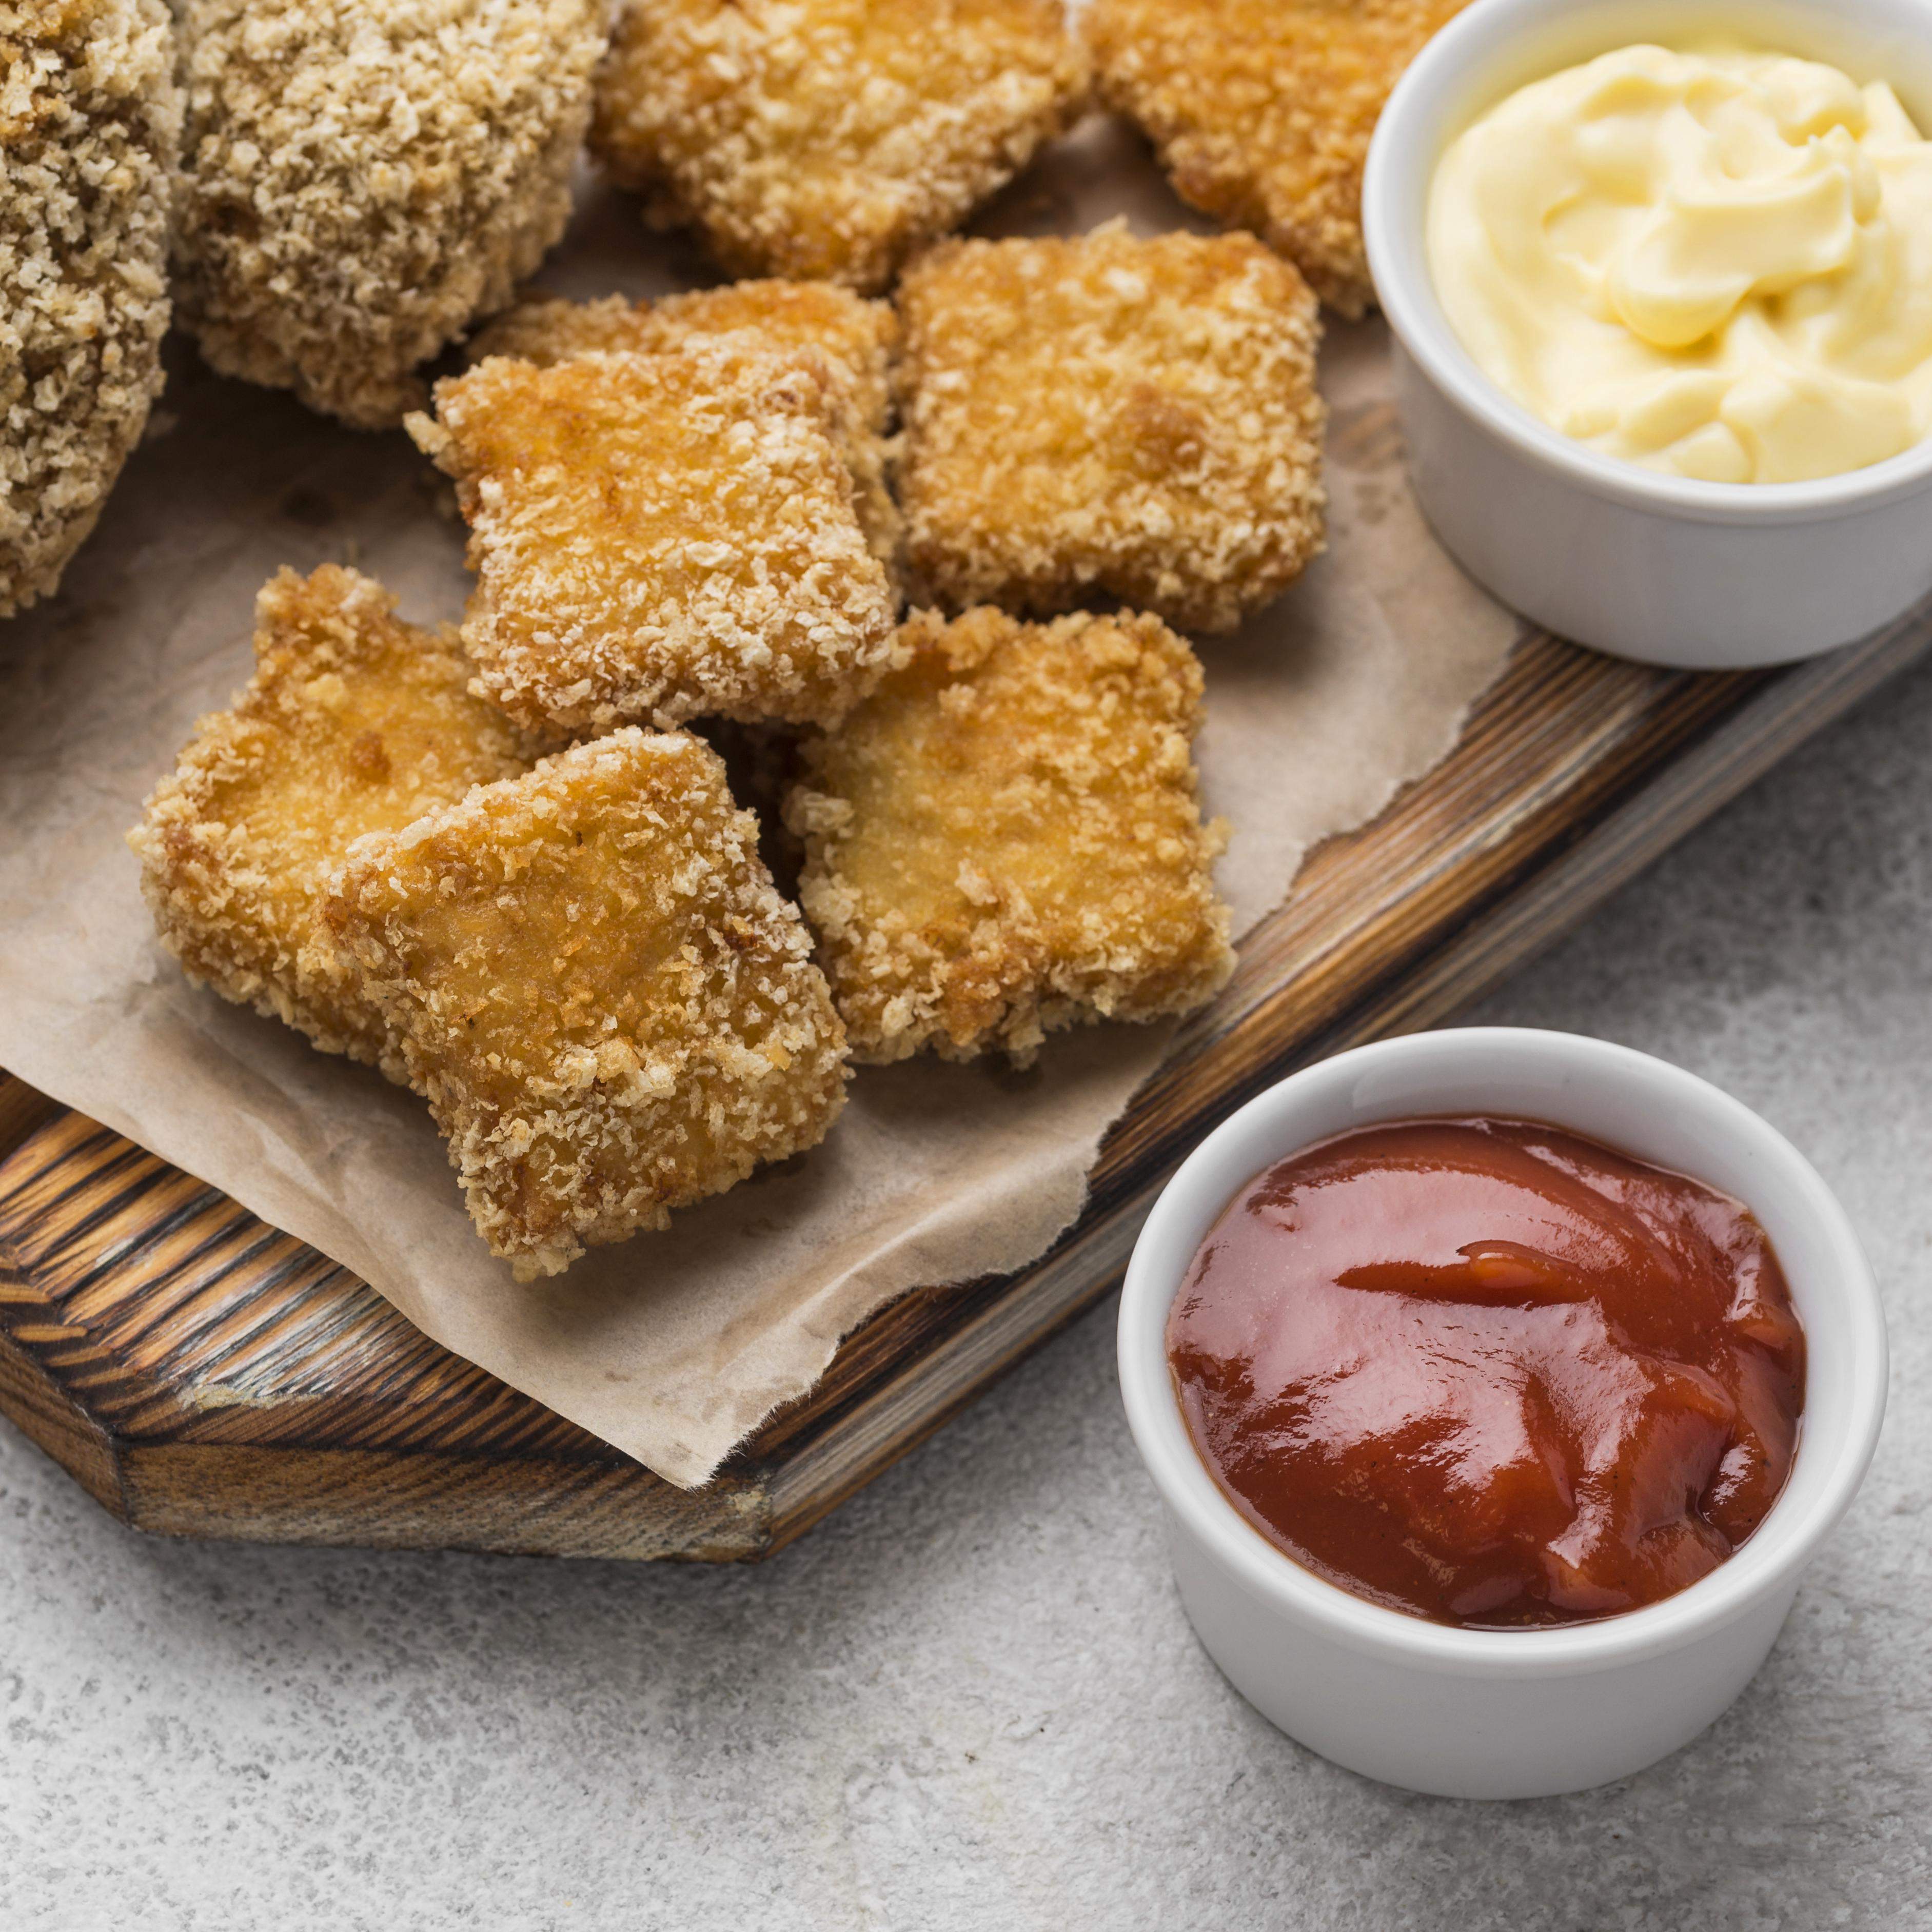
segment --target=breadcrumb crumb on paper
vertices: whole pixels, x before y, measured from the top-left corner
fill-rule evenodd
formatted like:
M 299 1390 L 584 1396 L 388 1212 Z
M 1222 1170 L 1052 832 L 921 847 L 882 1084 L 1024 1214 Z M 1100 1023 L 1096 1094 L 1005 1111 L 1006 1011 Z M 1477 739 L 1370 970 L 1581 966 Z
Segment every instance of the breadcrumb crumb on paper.
M 437 419 L 411 416 L 410 433 L 457 484 L 480 586 L 463 632 L 488 694 L 529 728 L 582 735 L 638 722 L 668 728 L 698 716 L 818 723 L 833 722 L 872 687 L 892 657 L 896 597 L 856 513 L 854 478 L 838 446 L 836 388 L 814 351 L 776 356 L 739 334 L 690 340 L 664 355 L 591 352 L 543 369 L 522 359 L 496 357 L 436 386 Z
M 801 898 L 857 1058 L 891 1062 L 929 1046 L 944 1058 L 965 1059 L 994 1048 L 1024 1063 L 1051 1030 L 1104 1018 L 1142 1021 L 1192 1010 L 1214 996 L 1232 970 L 1228 914 L 1211 880 L 1226 828 L 1202 824 L 1190 744 L 1198 724 L 1203 675 L 1190 647 L 1154 616 L 1081 615 L 1036 626 L 982 608 L 948 625 L 931 613 L 916 614 L 904 628 L 911 659 L 835 733 L 806 740 L 786 819 L 806 848 Z
M 1360 184 L 1368 146 L 1384 102 L 1414 55 L 1468 0 L 1092 0 L 1084 20 L 1106 103 L 1135 120 L 1151 138 L 1178 194 L 1192 205 L 1229 224 L 1253 230 L 1298 267 L 1323 299 L 1347 316 L 1360 316 L 1375 299 L 1360 231 Z
M 377 1064 L 399 1081 L 402 1066 L 381 1016 L 326 946 L 317 949 L 315 920 L 327 877 L 358 836 L 407 824 L 430 807 L 460 796 L 471 785 L 516 776 L 528 766 L 509 721 L 467 689 L 473 672 L 451 628 L 431 633 L 398 620 L 394 598 L 378 584 L 351 570 L 326 565 L 305 580 L 286 568 L 261 590 L 256 603 L 256 673 L 228 710 L 202 718 L 173 772 L 160 782 L 128 840 L 142 860 L 142 884 L 161 938 L 194 980 L 302 1030 L 321 1049 Z
M 901 520 L 886 480 L 891 412 L 890 363 L 898 340 L 898 317 L 889 302 L 866 300 L 836 284 L 766 278 L 634 302 L 619 296 L 580 303 L 532 293 L 482 330 L 466 350 L 472 364 L 495 355 L 518 357 L 544 366 L 595 350 L 656 353 L 678 349 L 694 338 L 742 332 L 775 352 L 817 350 L 829 370 L 834 404 L 834 432 L 859 486 L 856 506 L 875 555 L 896 576 L 902 539 Z
M 560 1272 L 586 1247 L 668 1226 L 670 1210 L 731 1187 L 761 1162 L 782 1159 L 821 1141 L 844 1104 L 844 1037 L 796 909 L 778 896 L 757 854 L 755 822 L 734 804 L 716 754 L 688 734 L 654 736 L 630 728 L 543 761 L 525 777 L 480 788 L 405 830 L 359 841 L 324 912 L 328 926 L 399 1034 L 412 1082 L 428 1097 L 479 1232 L 522 1280 Z
M 898 375 L 905 424 L 899 481 L 914 596 L 958 609 L 987 601 L 1045 614 L 1105 592 L 1192 631 L 1226 631 L 1277 596 L 1324 548 L 1323 406 L 1315 386 L 1320 323 L 1316 299 L 1297 272 L 1250 236 L 1136 237 L 1118 220 L 1080 238 L 941 243 L 908 272 L 898 295 L 905 337 Z
M 1078 117 L 1088 98 L 1088 61 L 1057 0 L 631 0 L 600 80 L 591 146 L 619 184 L 656 196 L 658 218 L 693 223 L 731 273 L 832 279 L 876 292 L 916 247 L 952 230 Z
M 170 316 L 166 274 L 170 199 L 182 120 L 168 14 L 158 0 L 0 0 L 0 617 L 10 616 L 56 590 L 67 562 L 90 532 L 163 386 L 158 351 Z
M 608 44 L 607 0 L 179 0 L 187 48 L 188 123 L 176 256 L 181 316 L 212 366 L 230 376 L 293 391 L 308 406 L 360 428 L 393 427 L 425 394 L 415 370 L 481 315 L 503 305 L 562 232 L 568 217 L 571 172 L 588 122 L 593 71 Z

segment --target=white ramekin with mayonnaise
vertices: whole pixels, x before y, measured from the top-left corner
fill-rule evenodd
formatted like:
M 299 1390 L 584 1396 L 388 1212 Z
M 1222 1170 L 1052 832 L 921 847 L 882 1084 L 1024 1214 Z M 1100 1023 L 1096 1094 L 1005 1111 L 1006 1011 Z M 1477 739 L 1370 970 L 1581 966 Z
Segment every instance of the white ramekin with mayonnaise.
M 1370 155 L 1364 202 L 1370 260 L 1396 342 L 1399 398 L 1417 494 L 1437 532 L 1468 570 L 1505 602 L 1557 633 L 1641 661 L 1716 668 L 1784 662 L 1850 643 L 1894 620 L 1932 592 L 1932 154 L 1918 135 L 1932 132 L 1932 0 L 1476 0 L 1424 50 L 1390 99 Z

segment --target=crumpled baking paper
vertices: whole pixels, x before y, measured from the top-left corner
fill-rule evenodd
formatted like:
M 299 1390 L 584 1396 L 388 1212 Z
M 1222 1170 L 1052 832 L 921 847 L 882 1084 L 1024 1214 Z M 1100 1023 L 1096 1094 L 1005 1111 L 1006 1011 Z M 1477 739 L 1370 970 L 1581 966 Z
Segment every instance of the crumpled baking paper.
M 903 1291 L 1013 1270 L 1040 1255 L 1077 1214 L 1102 1134 L 1161 1058 L 1172 1029 L 1102 1025 L 1054 1037 L 1029 1072 L 921 1060 L 859 1073 L 848 1110 L 826 1144 L 620 1247 L 596 1251 L 556 1281 L 520 1288 L 471 1231 L 441 1143 L 419 1101 L 276 1025 L 190 987 L 155 942 L 123 833 L 201 713 L 223 705 L 249 673 L 252 598 L 277 567 L 349 561 L 388 584 L 418 622 L 457 615 L 466 595 L 462 533 L 445 487 L 401 434 L 360 436 L 310 416 L 284 398 L 213 378 L 183 350 L 152 430 L 58 598 L 0 631 L 0 1066 L 152 1150 L 356 1271 L 434 1338 L 684 1486 L 698 1485 L 773 1408 L 807 1391 L 855 1324 Z M 1323 359 L 1333 511 L 1330 552 L 1274 608 L 1232 639 L 1204 641 L 1208 719 L 1198 747 L 1207 806 L 1234 827 L 1220 877 L 1241 932 L 1282 899 L 1310 844 L 1367 819 L 1450 748 L 1467 708 L 1501 666 L 1517 626 L 1458 574 L 1427 534 L 1403 482 L 1384 335 L 1375 323 L 1332 327 Z M 1015 188 L 988 218 L 988 232 L 1078 232 L 1119 212 L 1148 232 L 1191 223 L 1124 129 L 1096 119 Z M 630 203 L 586 182 L 576 224 L 542 279 L 568 295 L 661 292 L 704 274 L 685 244 L 647 235 Z M 216 1366 L 202 1395 L 212 1403 L 248 1399 Z

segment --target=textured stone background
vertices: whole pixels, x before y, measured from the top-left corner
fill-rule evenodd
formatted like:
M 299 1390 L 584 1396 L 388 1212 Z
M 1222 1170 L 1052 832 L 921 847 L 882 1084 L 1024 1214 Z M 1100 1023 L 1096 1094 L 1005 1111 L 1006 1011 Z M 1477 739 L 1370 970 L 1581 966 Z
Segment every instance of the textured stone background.
M 1460 1932 L 1757 1932 L 1932 1928 L 1931 1433 L 1922 1394 L 1932 1367 L 1932 666 L 1808 747 L 1472 1018 L 1590 1030 L 1678 1060 L 1762 1110 L 1817 1161 L 1868 1238 L 1894 1324 L 1894 1406 L 1877 1464 L 1852 1516 L 1814 1570 L 1772 1660 L 1729 1717 L 1678 1757 L 1630 1782 L 1564 1801 L 1486 1808 L 1406 1797 L 1332 1768 L 1268 1729 L 1226 1688 L 1192 1645 L 1163 1568 L 1156 1513 L 1118 1408 L 1109 1310 L 1090 1318 L 799 1546 L 764 1569 L 719 1571 L 167 1544 L 122 1532 L 20 1437 L 0 1424 L 0 1926 L 11 1932 L 234 1928 L 1458 1928 Z

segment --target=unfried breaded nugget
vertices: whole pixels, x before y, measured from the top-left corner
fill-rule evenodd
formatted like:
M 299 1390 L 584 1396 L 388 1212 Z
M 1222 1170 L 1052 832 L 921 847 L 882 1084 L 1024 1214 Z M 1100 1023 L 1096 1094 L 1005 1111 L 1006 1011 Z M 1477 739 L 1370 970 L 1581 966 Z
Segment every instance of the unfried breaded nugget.
M 823 723 L 836 719 L 875 682 L 893 651 L 894 597 L 855 513 L 854 478 L 832 437 L 836 406 L 821 357 L 802 350 L 779 357 L 734 335 L 698 339 L 664 355 L 591 352 L 542 369 L 524 360 L 496 357 L 436 387 L 438 419 L 408 418 L 416 441 L 457 482 L 480 586 L 463 632 L 485 688 L 530 728 L 587 734 L 635 721 L 668 726 L 698 715 Z
M 1139 1021 L 1192 1010 L 1214 995 L 1232 970 L 1228 914 L 1211 881 L 1223 828 L 1201 823 L 1190 752 L 1203 680 L 1189 645 L 1151 616 L 1077 616 L 1036 626 L 983 608 L 950 623 L 920 612 L 905 627 L 912 659 L 834 733 L 806 739 L 800 751 L 804 776 L 788 802 L 787 820 L 806 846 L 801 898 L 857 1059 L 891 1062 L 930 1045 L 944 1058 L 964 1059 L 996 1046 L 1022 1062 L 1031 1058 L 1047 1030 L 1102 1017 Z
M 1085 53 L 1067 31 L 1060 0 L 631 0 L 599 81 L 591 146 L 620 184 L 657 194 L 661 217 L 694 223 L 731 272 L 833 279 L 864 290 L 880 290 L 914 247 L 956 226 L 1078 116 L 1088 95 Z
M 324 912 L 328 928 L 399 1033 L 412 1083 L 428 1097 L 479 1232 L 522 1280 L 560 1272 L 585 1248 L 666 1225 L 670 1209 L 731 1187 L 760 1163 L 818 1144 L 844 1104 L 844 1036 L 796 909 L 778 897 L 756 854 L 754 822 L 734 806 L 716 755 L 688 735 L 652 736 L 630 728 L 543 761 L 525 777 L 479 789 L 405 830 L 360 842 Z
M 746 332 L 777 350 L 818 350 L 835 379 L 836 434 L 858 484 L 857 509 L 874 550 L 890 572 L 896 569 L 902 525 L 886 479 L 890 410 L 890 361 L 897 340 L 898 322 L 890 302 L 866 300 L 837 285 L 770 279 L 732 283 L 719 287 L 633 303 L 619 296 L 580 304 L 532 294 L 481 332 L 467 352 L 472 363 L 497 355 L 519 357 L 544 366 L 592 350 L 660 352 L 680 347 L 694 337 Z
M 1299 274 L 1250 236 L 1136 238 L 1115 221 L 1080 238 L 946 242 L 914 266 L 899 290 L 905 344 L 898 374 L 905 426 L 899 481 L 914 592 L 958 609 L 986 601 L 1051 613 L 1102 591 L 1190 630 L 1226 630 L 1279 594 L 1322 548 L 1325 498 L 1319 476 L 1324 410 L 1315 387 L 1318 306 Z
M 128 841 L 142 859 L 142 886 L 163 940 L 195 981 L 302 1030 L 322 1049 L 381 1064 L 393 1079 L 402 1072 L 382 1019 L 326 947 L 316 950 L 314 919 L 326 876 L 361 834 L 400 826 L 477 784 L 512 776 L 527 767 L 508 720 L 467 692 L 472 670 L 449 627 L 433 634 L 397 620 L 393 597 L 356 572 L 327 565 L 306 580 L 284 569 L 257 597 L 255 674 L 227 711 L 203 718 L 174 772 L 158 784 Z
M 170 201 L 182 118 L 167 13 L 158 0 L 0 0 L 0 618 L 11 616 L 56 590 L 65 564 L 91 531 L 163 386 L 159 352 L 169 320 L 166 266 Z
M 1348 316 L 1360 316 L 1374 300 L 1360 226 L 1362 172 L 1370 139 L 1385 100 L 1414 56 L 1468 0 L 1093 0 L 1084 22 L 1106 103 L 1133 118 L 1148 134 L 1181 197 L 1224 222 L 1254 230 L 1297 265 L 1322 298 Z
M 360 428 L 392 427 L 424 396 L 414 370 L 482 314 L 502 305 L 561 233 L 568 216 L 570 172 L 588 121 L 592 72 L 608 40 L 605 0 L 178 0 L 188 44 L 188 120 L 176 256 L 181 314 L 211 364 L 226 374 L 294 392 L 306 404 Z

